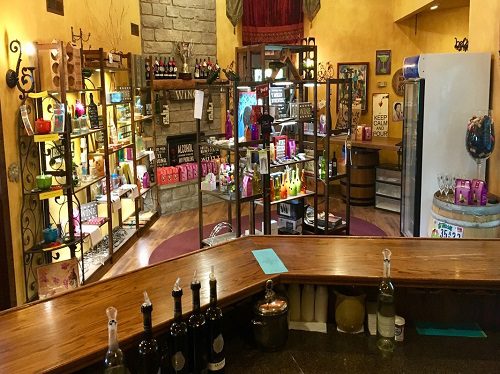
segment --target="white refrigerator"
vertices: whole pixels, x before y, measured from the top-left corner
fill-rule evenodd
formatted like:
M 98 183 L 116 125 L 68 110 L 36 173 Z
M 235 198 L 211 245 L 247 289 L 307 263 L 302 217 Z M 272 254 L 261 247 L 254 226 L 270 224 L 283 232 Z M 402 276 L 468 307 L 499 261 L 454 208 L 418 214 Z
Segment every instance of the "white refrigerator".
M 457 176 L 463 175 L 470 179 L 477 178 L 477 164 L 466 150 L 465 143 L 467 124 L 472 115 L 489 110 L 490 70 L 491 57 L 489 53 L 455 53 L 451 54 L 424 54 L 404 58 L 405 95 L 404 103 L 402 187 L 400 234 L 406 237 L 428 237 L 430 219 L 434 193 L 438 190 L 437 174 L 446 173 Z M 482 179 L 484 179 L 484 168 L 482 168 Z

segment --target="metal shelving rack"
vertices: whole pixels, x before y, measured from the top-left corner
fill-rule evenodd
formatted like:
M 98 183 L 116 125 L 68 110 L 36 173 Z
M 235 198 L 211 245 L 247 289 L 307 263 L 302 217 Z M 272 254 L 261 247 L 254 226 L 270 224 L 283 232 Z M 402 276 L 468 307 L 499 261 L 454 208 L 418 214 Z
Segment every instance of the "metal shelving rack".
M 349 236 L 350 230 L 350 199 L 346 198 L 345 219 L 345 223 L 343 222 L 338 226 L 330 229 L 328 223 L 328 219 L 330 211 L 330 196 L 329 185 L 334 181 L 346 178 L 346 195 L 350 197 L 350 145 L 352 117 L 352 78 L 345 79 L 326 79 L 326 113 L 327 119 L 326 134 L 321 140 L 325 142 L 324 146 L 326 157 L 325 164 L 327 165 L 325 173 L 325 179 L 317 178 L 317 181 L 324 184 L 325 198 L 325 205 L 324 209 L 325 217 L 325 226 L 323 230 L 318 230 L 318 227 L 315 227 L 315 232 L 320 232 L 326 235 L 344 233 Z M 348 125 L 347 134 L 347 146 L 345 158 L 346 166 L 346 173 L 331 176 L 329 171 L 330 139 L 332 135 L 331 94 L 331 85 L 346 84 L 348 93 L 347 108 L 348 117 L 347 121 Z M 315 221 L 317 226 L 318 218 L 318 196 L 316 193 L 315 202 Z M 317 154 L 318 141 L 317 135 L 315 139 L 315 148 Z M 317 134 L 317 124 L 315 124 L 315 133 Z
M 234 81 L 229 84 L 222 82 L 215 83 L 211 85 L 205 84 L 196 84 L 197 89 L 211 90 L 215 88 L 224 90 L 226 100 L 225 104 L 227 109 L 230 107 L 230 97 L 232 89 L 233 103 L 233 111 L 234 125 L 233 129 L 234 139 L 234 147 L 220 146 L 208 143 L 201 139 L 201 120 L 196 119 L 197 143 L 198 181 L 199 232 L 199 237 L 200 247 L 207 245 L 213 245 L 217 243 L 219 239 L 224 241 L 239 237 L 241 236 L 241 204 L 252 201 L 263 196 L 259 193 L 248 197 L 241 197 L 239 192 L 241 184 L 240 171 L 240 152 L 244 151 L 250 146 L 266 145 L 264 140 L 240 142 L 238 138 L 238 81 Z M 206 146 L 208 146 L 222 150 L 228 153 L 230 162 L 234 164 L 235 193 L 234 197 L 214 191 L 209 191 L 201 190 L 201 183 L 202 179 L 200 149 Z M 219 238 L 204 238 L 203 233 L 203 194 L 205 194 L 217 197 L 227 202 L 228 216 L 228 222 L 232 224 L 232 204 L 235 204 L 236 216 L 236 225 L 232 232 L 225 234 Z M 250 217 L 250 223 L 251 231 L 254 231 L 254 226 L 253 217 Z
M 263 84 L 274 85 L 277 81 L 272 79 L 259 82 L 253 81 L 253 69 L 261 69 L 263 77 L 266 67 L 266 61 L 275 61 L 282 60 L 282 67 L 288 67 L 288 76 L 284 80 L 291 83 L 299 102 L 308 101 L 309 97 L 308 87 L 312 88 L 313 99 L 312 104 L 313 109 L 311 118 L 307 120 L 288 119 L 298 123 L 298 151 L 303 151 L 307 142 L 304 136 L 304 122 L 313 122 L 317 130 L 317 73 L 318 69 L 316 45 L 288 45 L 270 44 L 268 45 L 256 45 L 244 47 L 236 47 L 236 69 L 243 81 L 238 84 L 252 87 Z M 280 202 L 313 197 L 317 207 L 317 191 L 316 174 L 318 170 L 316 136 L 314 136 L 313 149 L 313 159 L 308 158 L 305 160 L 290 162 L 288 164 L 304 163 L 310 161 L 314 161 L 314 190 L 309 190 L 306 194 L 302 194 L 278 201 L 271 202 L 270 195 L 270 174 L 263 175 L 263 198 L 254 202 L 263 206 L 264 234 L 271 234 L 271 206 Z M 309 59 L 312 63 L 309 68 L 311 76 L 306 76 L 305 62 Z M 269 147 L 269 136 L 265 141 L 264 146 L 268 151 L 268 159 L 270 162 Z M 269 171 L 286 165 L 274 165 L 268 164 Z M 297 60 L 298 69 L 291 67 L 293 57 Z M 255 204 L 252 204 L 250 213 L 251 219 L 254 215 Z M 273 125 L 278 125 L 283 121 L 277 120 Z M 265 102 L 263 106 L 269 108 L 269 102 Z M 314 228 L 316 232 L 317 227 L 315 219 Z
M 19 114 L 18 139 L 20 154 L 20 176 L 22 187 L 22 202 L 20 219 L 21 227 L 21 240 L 23 252 L 26 301 L 32 301 L 38 297 L 38 285 L 36 273 L 36 267 L 60 259 L 62 251 L 69 249 L 69 257 L 73 258 L 82 253 L 82 238 L 75 237 L 75 221 L 68 217 L 73 217 L 73 209 L 80 209 L 80 204 L 74 193 L 72 185 L 72 166 L 71 147 L 71 122 L 70 117 L 66 111 L 64 132 L 44 135 L 28 135 L 25 130 L 21 116 Z M 41 89 L 40 75 L 36 74 L 35 92 L 21 95 L 21 104 L 26 106 L 28 116 L 32 124 L 37 118 L 43 118 L 43 113 L 55 103 L 66 103 L 67 87 L 62 83 L 59 90 L 48 92 Z M 62 56 L 65 51 L 63 42 L 47 44 L 37 44 L 35 67 L 38 72 L 40 68 L 39 57 L 40 53 Z M 42 191 L 37 188 L 36 176 L 42 173 L 53 176 L 59 188 Z M 59 231 L 60 241 L 58 245 L 50 245 L 43 242 L 43 229 L 50 225 L 56 225 Z M 59 64 L 56 71 L 61 82 L 66 82 L 66 72 L 63 66 Z M 67 218 L 67 224 L 62 225 Z

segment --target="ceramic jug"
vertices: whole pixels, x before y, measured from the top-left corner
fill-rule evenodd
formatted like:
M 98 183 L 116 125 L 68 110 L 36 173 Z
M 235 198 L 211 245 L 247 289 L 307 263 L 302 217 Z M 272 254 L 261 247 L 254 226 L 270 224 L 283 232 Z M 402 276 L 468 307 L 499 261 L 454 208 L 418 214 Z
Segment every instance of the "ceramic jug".
M 343 292 L 335 291 L 334 292 L 336 296 L 335 311 L 335 320 L 340 331 L 348 333 L 357 333 L 363 326 L 365 315 L 365 299 L 366 295 L 354 288 L 349 288 L 341 291 Z

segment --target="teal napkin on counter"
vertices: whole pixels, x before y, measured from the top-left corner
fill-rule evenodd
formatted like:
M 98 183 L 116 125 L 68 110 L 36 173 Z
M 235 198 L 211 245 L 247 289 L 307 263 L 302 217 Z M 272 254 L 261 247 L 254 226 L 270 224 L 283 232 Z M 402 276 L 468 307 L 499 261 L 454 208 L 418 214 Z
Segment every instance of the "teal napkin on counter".
M 481 329 L 477 323 L 459 324 L 430 323 L 427 322 L 416 322 L 416 329 L 420 335 L 439 336 L 467 337 L 480 338 L 486 338 L 487 336 L 485 332 Z
M 254 250 L 252 252 L 265 274 L 275 274 L 279 273 L 288 272 L 288 270 L 273 249 L 269 248 L 268 249 Z

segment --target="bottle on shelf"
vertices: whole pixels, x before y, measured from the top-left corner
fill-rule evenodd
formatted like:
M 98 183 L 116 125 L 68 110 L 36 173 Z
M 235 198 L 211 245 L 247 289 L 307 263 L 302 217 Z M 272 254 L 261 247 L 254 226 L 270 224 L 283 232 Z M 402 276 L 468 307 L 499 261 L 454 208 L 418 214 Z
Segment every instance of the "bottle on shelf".
M 274 185 L 275 183 L 274 178 L 271 177 L 270 180 L 270 200 L 271 202 L 275 200 L 275 192 Z
M 123 374 L 129 372 L 125 365 L 124 360 L 124 356 L 122 350 L 119 348 L 117 334 L 117 309 L 113 307 L 107 307 L 106 312 L 108 319 L 108 349 L 105 356 L 104 363 L 104 371 L 106 374 L 117 373 Z
M 384 258 L 383 277 L 379 285 L 379 289 L 377 311 L 377 347 L 383 352 L 392 352 L 394 349 L 395 327 L 395 311 L 394 288 L 390 278 L 390 269 L 391 251 L 385 248 L 382 252 Z
M 173 373 L 188 373 L 188 336 L 187 325 L 182 319 L 182 298 L 183 292 L 180 286 L 180 278 L 177 278 L 173 288 L 172 295 L 174 299 L 174 321 L 170 327 L 171 349 L 171 362 Z
M 167 70 L 167 79 L 172 79 L 173 77 L 173 66 L 172 57 L 170 56 L 168 61 Z
M 274 178 L 274 180 L 275 185 L 274 188 L 274 199 L 275 201 L 279 201 L 280 199 L 280 193 L 281 195 L 280 186 L 280 182 L 279 177 Z
M 145 65 L 145 79 L 148 80 L 150 79 L 150 68 L 149 61 L 146 60 Z
M 88 115 L 91 129 L 95 129 L 99 128 L 99 117 L 97 105 L 95 103 L 93 99 L 93 95 L 91 92 L 89 95 L 89 101 L 90 101 L 87 108 L 88 108 Z
M 202 70 L 201 68 L 202 74 L 202 78 L 205 79 L 207 78 L 207 64 L 206 59 L 204 59 L 202 65 Z
M 282 176 L 282 181 L 280 189 L 280 199 L 286 199 L 287 197 L 287 189 L 285 185 L 285 173 L 283 173 Z
M 336 153 L 334 151 L 332 161 L 331 160 L 332 169 L 331 176 L 333 177 L 337 175 L 338 174 L 338 170 L 337 163 Z
M 288 178 L 287 183 L 288 181 L 287 192 L 288 196 L 296 196 L 295 184 L 294 171 L 292 170 L 288 170 L 287 177 Z M 290 174 L 291 172 L 291 176 L 290 178 Z
M 295 177 L 295 182 L 296 194 L 297 194 L 301 193 L 302 189 L 301 190 L 302 186 L 301 180 L 299 177 L 299 169 L 298 164 L 296 164 Z
M 164 61 L 164 58 L 160 57 L 160 59 L 158 71 L 158 79 L 165 79 L 165 75 L 166 69 Z
M 207 339 L 206 322 L 205 317 L 200 308 L 200 292 L 201 284 L 197 278 L 197 274 L 195 270 L 191 284 L 192 298 L 192 313 L 188 321 L 189 345 L 190 350 L 189 353 L 189 364 L 190 373 L 196 374 L 207 373 L 207 352 L 206 348 L 207 344 Z
M 194 71 L 194 77 L 195 79 L 199 79 L 200 77 L 200 67 L 198 61 L 198 59 L 196 59 Z
M 307 192 L 307 184 L 305 176 L 305 171 L 303 167 L 301 174 L 301 193 L 303 193 L 303 194 Z
M 233 134 L 232 135 L 233 127 L 229 110 L 228 109 L 226 114 L 225 131 L 225 138 L 228 139 L 232 138 Z
M 160 354 L 158 344 L 152 333 L 152 315 L 153 307 L 146 291 L 144 291 L 144 302 L 141 306 L 141 310 L 143 317 L 143 321 L 144 333 L 143 338 L 139 344 L 138 349 L 138 363 L 137 372 L 141 374 L 157 374 L 160 367 Z
M 210 303 L 206 312 L 206 316 L 208 339 L 208 373 L 223 373 L 225 365 L 224 340 L 222 333 L 223 316 L 221 310 L 217 305 L 217 281 L 214 272 L 214 266 L 212 266 L 209 278 L 210 292 Z
M 326 151 L 324 149 L 322 157 L 321 155 L 320 170 L 320 178 L 323 180 L 325 180 L 326 176 L 326 157 L 325 153 Z
M 155 58 L 153 69 L 153 73 L 154 79 L 160 79 L 159 74 L 159 60 L 157 55 Z
M 220 67 L 218 63 L 218 60 L 216 60 L 215 66 L 215 70 L 218 72 L 217 77 L 217 79 L 220 79 Z

